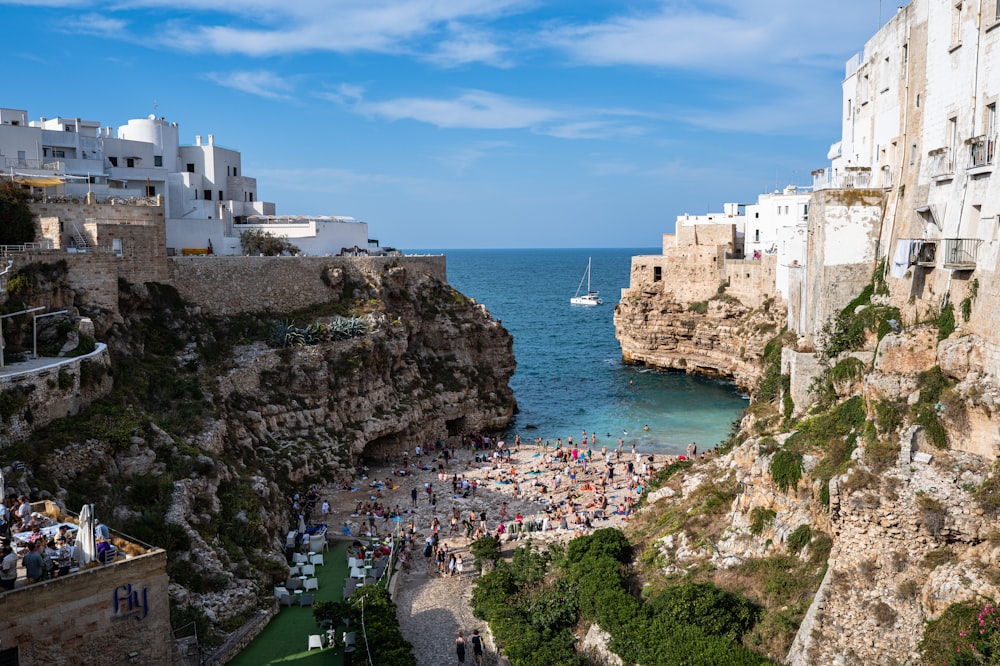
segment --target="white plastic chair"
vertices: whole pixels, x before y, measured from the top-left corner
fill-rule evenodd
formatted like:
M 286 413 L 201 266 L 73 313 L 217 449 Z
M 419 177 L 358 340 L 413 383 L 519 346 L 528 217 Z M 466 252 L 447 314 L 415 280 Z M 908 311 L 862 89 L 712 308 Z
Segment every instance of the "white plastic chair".
M 283 586 L 275 586 L 274 589 L 274 596 L 279 599 L 284 596 L 290 594 L 287 588 Z
M 363 560 L 360 560 L 354 557 L 349 557 L 348 564 L 351 569 L 362 566 Z
M 302 564 L 307 563 L 308 559 L 304 553 L 297 553 L 293 553 L 292 560 L 294 564 Z
M 300 575 L 300 565 L 296 564 L 289 567 L 289 576 L 294 577 Z
M 310 559 L 310 564 L 317 566 L 325 566 L 324 560 L 324 556 L 318 553 L 313 555 Z
M 352 567 L 350 574 L 351 578 L 362 579 L 365 577 L 366 573 L 365 569 L 358 567 Z
M 308 640 L 308 650 L 306 651 L 311 651 L 313 649 L 323 649 L 322 635 L 309 635 Z
M 305 564 L 300 566 L 300 570 L 301 574 L 299 575 L 311 576 L 315 576 L 315 565 L 311 564 Z
M 325 535 L 311 535 L 309 539 L 309 550 L 316 552 L 325 551 L 327 543 Z
M 314 590 L 318 590 L 318 579 L 314 577 L 305 580 L 303 588 L 305 591 Z

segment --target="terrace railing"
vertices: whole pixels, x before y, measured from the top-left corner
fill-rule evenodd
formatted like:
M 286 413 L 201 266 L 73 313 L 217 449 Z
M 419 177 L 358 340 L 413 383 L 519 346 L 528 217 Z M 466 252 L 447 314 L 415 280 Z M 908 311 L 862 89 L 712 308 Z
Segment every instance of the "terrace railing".
M 983 240 L 969 238 L 944 239 L 944 245 L 942 257 L 942 266 L 947 269 L 956 270 L 975 270 L 978 253 Z

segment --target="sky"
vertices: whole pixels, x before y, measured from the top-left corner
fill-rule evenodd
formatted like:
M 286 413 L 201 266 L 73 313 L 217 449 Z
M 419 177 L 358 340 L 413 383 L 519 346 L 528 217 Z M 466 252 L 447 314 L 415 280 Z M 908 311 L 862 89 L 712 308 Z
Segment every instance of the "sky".
M 798 0 L 557 0 L 147 0 L 112 2 L 73 0 L 0 1 L 6 59 L 0 106 L 27 110 L 29 120 L 56 116 L 79 117 L 115 127 L 152 114 L 179 123 L 182 146 L 195 143 L 195 135 L 215 134 L 216 144 L 242 151 L 243 173 L 258 180 L 258 199 L 276 202 L 278 214 L 349 215 L 368 223 L 370 236 L 399 248 L 656 247 L 679 215 L 721 211 L 724 201 L 754 202 L 757 194 L 790 184 L 807 185 L 840 134 L 841 85 L 845 63 L 902 3 L 866 0 L 817 3 Z

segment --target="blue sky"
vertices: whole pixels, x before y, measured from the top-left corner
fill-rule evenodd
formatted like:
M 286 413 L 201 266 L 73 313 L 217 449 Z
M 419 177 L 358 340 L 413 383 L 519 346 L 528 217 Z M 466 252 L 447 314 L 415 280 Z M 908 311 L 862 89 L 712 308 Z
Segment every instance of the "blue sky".
M 351 215 L 369 223 L 371 237 L 402 248 L 557 247 L 657 247 L 678 214 L 720 210 L 723 201 L 753 202 L 759 192 L 790 183 L 807 184 L 840 133 L 840 84 L 846 62 L 899 4 L 867 0 L 816 3 L 799 0 L 633 0 L 629 2 L 510 0 L 145 0 L 130 2 L 39 0 L 27 3 L 0 1 L 6 59 L 1 107 L 27 109 L 30 118 L 76 116 L 114 126 L 152 113 L 180 123 L 182 144 L 193 144 L 195 134 L 214 134 L 218 144 L 242 151 L 244 174 L 257 178 L 260 199 L 277 202 L 279 214 Z

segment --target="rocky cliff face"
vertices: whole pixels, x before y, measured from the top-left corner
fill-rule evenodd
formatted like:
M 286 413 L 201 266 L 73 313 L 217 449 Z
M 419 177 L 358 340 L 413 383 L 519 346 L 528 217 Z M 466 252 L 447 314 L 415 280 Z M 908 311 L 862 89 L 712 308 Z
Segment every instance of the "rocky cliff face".
M 761 372 L 760 359 L 766 344 L 784 325 L 785 316 L 783 304 L 766 301 L 760 308 L 752 308 L 723 293 L 706 301 L 691 303 L 675 300 L 671 293 L 644 295 L 627 291 L 615 308 L 614 319 L 616 335 L 621 345 L 623 360 L 628 363 L 636 363 L 659 369 L 669 369 L 730 378 L 744 391 L 756 384 Z
M 477 431 L 504 429 L 517 407 L 508 383 L 515 369 L 511 336 L 479 306 L 430 274 L 399 265 L 353 270 L 342 263 L 328 273 L 329 302 L 302 311 L 210 317 L 196 303 L 184 303 L 168 284 L 121 285 L 119 323 L 107 322 L 97 334 L 110 342 L 115 386 L 111 393 L 71 421 L 59 421 L 34 435 L 15 453 L 27 462 L 23 475 L 8 467 L 7 485 L 39 497 L 51 496 L 73 510 L 85 501 L 97 504 L 99 516 L 120 531 L 168 550 L 171 593 L 179 610 L 196 618 L 203 612 L 215 626 L 234 627 L 270 594 L 271 574 L 280 579 L 288 572 L 280 547 L 291 520 L 288 497 L 312 484 L 335 486 L 352 479 L 364 457 Z M 323 338 L 321 325 L 347 322 L 352 334 Z

